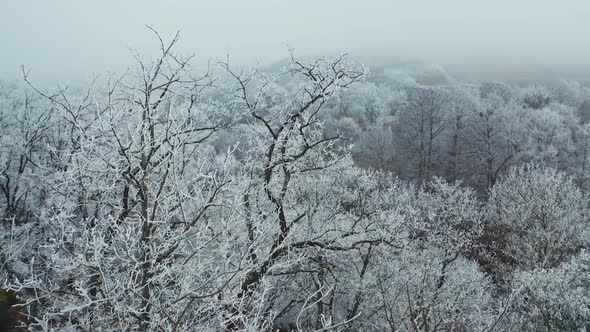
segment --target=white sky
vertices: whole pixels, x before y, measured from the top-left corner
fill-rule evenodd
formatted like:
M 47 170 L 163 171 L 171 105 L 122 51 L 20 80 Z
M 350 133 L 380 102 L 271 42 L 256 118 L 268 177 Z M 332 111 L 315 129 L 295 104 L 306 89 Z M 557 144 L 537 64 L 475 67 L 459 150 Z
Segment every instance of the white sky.
M 590 61 L 590 0 L 375 0 L 208 0 L 0 0 L 0 78 L 18 77 L 21 63 L 32 70 L 33 76 L 41 80 L 60 81 L 83 77 L 108 70 L 120 70 L 128 65 L 130 58 L 129 47 L 150 55 L 157 47 L 156 41 L 144 25 L 148 23 L 170 38 L 177 29 L 182 30 L 179 50 L 183 53 L 195 53 L 202 59 L 223 56 L 228 52 L 236 61 L 246 63 L 276 61 L 286 56 L 289 47 L 293 47 L 298 55 L 330 53 L 338 51 L 427 60 L 438 63 L 464 64 L 468 68 L 493 63 L 495 68 L 502 71 L 502 63 L 511 64 L 508 68 L 517 68 L 520 64 L 552 66 L 577 66 L 588 68 Z

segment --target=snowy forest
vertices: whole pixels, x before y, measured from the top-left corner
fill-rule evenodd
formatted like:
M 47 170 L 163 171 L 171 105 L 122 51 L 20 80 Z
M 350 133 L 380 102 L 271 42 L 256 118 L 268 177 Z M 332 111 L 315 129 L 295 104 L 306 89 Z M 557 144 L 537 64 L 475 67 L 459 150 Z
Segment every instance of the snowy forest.
M 125 72 L 101 75 L 86 85 L 42 87 L 36 83 L 35 74 L 24 67 L 21 80 L 0 80 L 0 294 L 2 317 L 18 331 L 589 331 L 590 322 L 590 82 L 563 79 L 511 82 L 457 79 L 438 66 L 387 67 L 361 63 L 350 55 L 308 57 L 286 52 L 286 60 L 271 66 L 234 66 L 230 58 L 211 62 L 206 70 L 194 69 L 191 58 L 176 51 L 179 35 L 167 38 L 152 30 L 158 56 L 130 53 L 135 65 Z

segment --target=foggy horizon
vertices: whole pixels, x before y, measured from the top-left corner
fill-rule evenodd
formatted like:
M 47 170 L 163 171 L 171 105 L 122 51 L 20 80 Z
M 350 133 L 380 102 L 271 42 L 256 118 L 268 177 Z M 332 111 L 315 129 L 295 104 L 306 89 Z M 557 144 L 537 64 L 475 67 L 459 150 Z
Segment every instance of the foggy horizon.
M 555 2 L 526 0 L 515 3 L 505 0 L 485 4 L 462 0 L 444 2 L 422 1 L 415 3 L 374 0 L 358 3 L 329 0 L 317 3 L 309 0 L 293 3 L 266 0 L 251 2 L 224 1 L 217 3 L 178 1 L 171 3 L 144 3 L 138 0 L 121 3 L 111 0 L 98 3 L 79 3 L 73 0 L 36 3 L 29 1 L 11 2 L 5 1 L 0 27 L 6 32 L 0 39 L 4 51 L 0 56 L 0 74 L 5 79 L 21 79 L 20 65 L 31 71 L 32 78 L 45 84 L 84 80 L 96 74 L 123 71 L 132 64 L 131 49 L 149 57 L 159 50 L 157 40 L 145 25 L 153 26 L 165 39 L 171 39 L 180 30 L 179 54 L 196 54 L 196 64 L 204 64 L 210 59 L 224 58 L 228 53 L 234 63 L 244 65 L 269 65 L 288 57 L 288 48 L 293 48 L 297 56 L 315 56 L 346 52 L 369 65 L 397 65 L 407 63 L 440 64 L 452 75 L 473 79 L 518 79 L 571 78 L 584 80 L 590 78 L 590 68 L 586 60 L 590 55 L 590 48 L 585 41 L 585 33 L 589 30 L 590 5 L 582 1 L 571 1 L 561 4 Z
M 279 332 L 590 331 L 590 87 L 590 0 L 405 1 L 287 0 L 58 1 L 0 0 L 0 236 L 0 331 Z

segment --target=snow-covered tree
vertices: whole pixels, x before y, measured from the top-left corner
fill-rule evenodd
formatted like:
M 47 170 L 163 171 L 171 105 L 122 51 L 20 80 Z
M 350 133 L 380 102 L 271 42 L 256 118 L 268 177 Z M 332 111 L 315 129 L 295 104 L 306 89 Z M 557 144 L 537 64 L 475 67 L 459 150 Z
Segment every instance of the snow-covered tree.
M 553 97 L 550 91 L 546 87 L 539 85 L 535 85 L 524 88 L 520 93 L 520 99 L 524 107 L 535 109 L 539 109 L 543 108 L 551 103 Z
M 531 163 L 514 168 L 493 187 L 490 194 L 487 210 L 487 226 L 501 233 L 501 243 L 496 243 L 496 249 L 506 251 L 515 268 L 525 269 L 544 268 L 552 268 L 568 260 L 588 244 L 588 222 L 589 204 L 587 195 L 580 190 L 575 183 L 574 178 L 550 168 L 545 168 Z
M 439 88 L 415 88 L 408 91 L 406 103 L 398 114 L 398 126 L 397 130 L 400 143 L 407 157 L 411 162 L 409 172 L 418 182 L 428 181 L 433 175 L 433 167 L 437 161 L 442 134 L 448 125 L 447 109 L 449 105 L 449 97 L 447 92 Z
M 522 271 L 516 274 L 513 287 L 517 290 L 517 295 L 513 310 L 504 324 L 515 329 L 520 329 L 542 331 L 587 331 L 590 327 L 590 257 L 586 251 L 557 267 L 549 269 L 540 268 L 529 271 Z

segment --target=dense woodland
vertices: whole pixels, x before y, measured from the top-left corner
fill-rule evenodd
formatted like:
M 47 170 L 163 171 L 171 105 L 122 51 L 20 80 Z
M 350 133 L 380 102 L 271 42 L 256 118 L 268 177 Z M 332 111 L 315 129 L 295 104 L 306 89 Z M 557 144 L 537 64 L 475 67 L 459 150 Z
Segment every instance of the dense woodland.
M 230 60 L 212 63 L 208 72 L 191 68 L 191 58 L 174 53 L 176 39 L 161 42 L 159 56 L 152 59 L 133 53 L 137 65 L 121 75 L 104 75 L 85 87 L 39 88 L 34 74 L 23 71 L 23 81 L 2 81 L 0 88 L 0 293 L 17 299 L 10 312 L 14 325 L 35 331 L 582 331 L 590 330 L 590 196 L 590 88 L 583 82 L 556 79 L 542 82 L 477 82 L 456 80 L 437 67 L 391 68 L 362 66 L 347 55 L 303 60 L 292 55 L 277 67 L 244 69 L 233 66 Z

